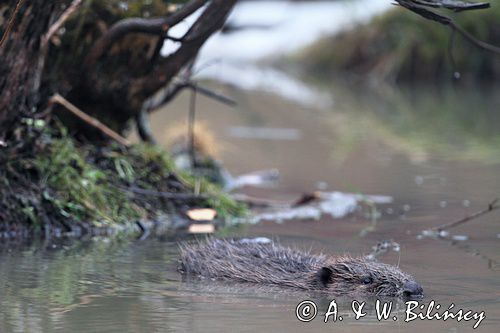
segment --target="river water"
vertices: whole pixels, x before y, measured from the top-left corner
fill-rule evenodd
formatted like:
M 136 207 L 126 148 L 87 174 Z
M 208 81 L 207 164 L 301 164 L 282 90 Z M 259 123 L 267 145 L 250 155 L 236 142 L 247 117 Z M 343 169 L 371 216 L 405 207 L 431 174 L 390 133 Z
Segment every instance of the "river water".
M 446 240 L 419 237 L 423 230 L 458 219 L 486 207 L 500 192 L 500 96 L 493 89 L 365 88 L 340 82 L 319 85 L 278 73 L 290 85 L 308 90 L 306 98 L 289 90 L 282 93 L 259 83 L 251 87 L 237 80 L 201 81 L 205 85 L 238 101 L 238 107 L 232 108 L 200 96 L 197 105 L 197 119 L 204 124 L 203 131 L 212 133 L 219 149 L 218 157 L 234 175 L 273 167 L 280 171 L 282 181 L 274 188 L 244 189 L 247 195 L 285 201 L 295 200 L 304 193 L 317 190 L 386 195 L 394 198 L 393 203 L 377 206 L 378 217 L 374 222 L 367 207 L 362 207 L 343 219 L 298 220 L 281 223 L 270 221 L 233 231 L 236 236 L 266 236 L 291 246 L 329 254 L 367 254 L 375 243 L 392 239 L 401 245 L 401 251 L 388 253 L 379 260 L 402 267 L 424 286 L 424 305 L 434 299 L 445 310 L 453 303 L 456 308 L 485 313 L 486 319 L 479 325 L 478 332 L 497 332 L 500 324 L 500 211 L 494 212 L 450 231 Z M 108 240 L 96 238 L 82 242 L 52 245 L 48 243 L 3 250 L 0 254 L 0 332 L 252 332 L 256 331 L 293 332 L 310 331 L 363 332 L 471 332 L 475 321 L 416 320 L 404 323 L 404 304 L 394 301 L 396 320 L 378 321 L 373 310 L 374 300 L 367 300 L 367 316 L 358 320 L 352 318 L 349 299 L 337 299 L 344 321 L 324 323 L 320 315 L 326 311 L 331 298 L 287 290 L 209 281 L 183 281 L 177 271 L 177 239 L 157 239 L 145 241 Z M 184 93 L 167 107 L 153 116 L 153 130 L 161 143 L 167 144 L 172 128 L 179 129 L 187 117 L 189 94 Z M 295 315 L 296 305 L 307 299 L 317 302 L 319 314 L 311 323 L 300 322 Z M 245 65 L 258 70 L 249 75 L 258 76 L 263 69 L 253 59 L 239 59 L 237 66 L 226 64 L 227 68 Z

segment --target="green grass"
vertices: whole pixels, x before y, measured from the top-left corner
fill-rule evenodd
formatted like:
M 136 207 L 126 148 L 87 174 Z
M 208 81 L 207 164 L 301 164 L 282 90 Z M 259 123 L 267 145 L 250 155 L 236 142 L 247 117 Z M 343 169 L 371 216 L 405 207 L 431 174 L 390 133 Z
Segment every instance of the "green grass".
M 149 215 L 164 206 L 159 198 L 144 198 L 135 202 L 124 192 L 123 187 L 133 186 L 156 191 L 168 191 L 169 177 L 175 174 L 184 187 L 184 191 L 193 193 L 197 189 L 199 194 L 208 196 L 208 199 L 200 199 L 197 205 L 215 208 L 221 218 L 246 215 L 246 207 L 230 198 L 219 186 L 205 179 L 177 170 L 167 151 L 159 146 L 148 144 L 138 144 L 128 149 L 124 149 L 118 146 L 107 147 L 101 153 L 92 145 L 79 146 L 62 130 L 62 135 L 51 137 L 49 145 L 30 162 L 40 178 L 43 200 L 48 201 L 56 209 L 56 214 L 70 221 L 91 222 L 98 226 L 105 226 L 117 223 L 126 223 Z M 26 206 L 23 211 L 26 219 L 38 225 L 36 213 Z M 141 206 L 146 201 L 148 209 Z
M 140 210 L 131 203 L 124 192 L 113 185 L 115 176 L 107 170 L 99 169 L 86 161 L 86 153 L 75 146 L 73 141 L 67 137 L 55 139 L 45 153 L 37 156 L 33 162 L 42 178 L 42 183 L 49 189 L 43 192 L 44 200 L 50 201 L 62 216 L 79 221 L 92 221 L 98 225 L 126 222 L 141 216 Z

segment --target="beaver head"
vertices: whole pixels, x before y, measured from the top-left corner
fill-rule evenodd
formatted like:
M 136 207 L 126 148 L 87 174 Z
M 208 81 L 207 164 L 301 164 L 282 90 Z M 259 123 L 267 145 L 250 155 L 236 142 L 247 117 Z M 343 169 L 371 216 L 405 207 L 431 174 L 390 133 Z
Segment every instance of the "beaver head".
M 318 286 L 331 290 L 332 294 L 347 295 L 358 295 L 362 297 L 379 296 L 409 298 L 423 298 L 423 289 L 411 276 L 403 272 L 398 268 L 394 266 L 363 258 L 340 258 L 326 264 L 317 271 L 314 278 Z

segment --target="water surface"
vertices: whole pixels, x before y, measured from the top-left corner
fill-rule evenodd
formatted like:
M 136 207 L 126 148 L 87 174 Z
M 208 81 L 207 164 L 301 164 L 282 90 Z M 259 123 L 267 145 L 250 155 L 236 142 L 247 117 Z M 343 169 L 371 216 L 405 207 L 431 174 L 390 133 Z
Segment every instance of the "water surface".
M 340 220 L 329 219 L 292 221 L 281 224 L 266 222 L 234 232 L 238 236 L 267 236 L 292 246 L 330 254 L 365 254 L 378 242 L 391 239 L 402 245 L 399 253 L 388 253 L 380 259 L 384 262 L 398 265 L 422 284 L 426 294 L 425 302 L 435 300 L 446 308 L 452 303 L 461 308 L 487 312 L 477 332 L 497 332 L 500 324 L 500 212 L 495 212 L 453 230 L 449 240 L 419 239 L 422 230 L 461 218 L 483 208 L 500 193 L 500 96 L 494 90 L 449 88 L 445 89 L 367 89 L 336 81 L 320 87 L 296 77 L 292 87 L 282 94 L 258 83 L 250 86 L 233 82 L 202 82 L 207 86 L 234 98 L 239 106 L 231 108 L 200 96 L 197 105 L 197 119 L 205 124 L 205 132 L 213 133 L 219 148 L 218 157 L 233 175 L 273 167 L 281 171 L 281 183 L 272 189 L 244 189 L 245 194 L 289 202 L 315 189 L 393 196 L 394 203 L 376 207 L 380 215 L 374 226 L 367 206 Z M 177 271 L 177 240 L 127 241 L 94 239 L 83 242 L 63 245 L 39 244 L 0 252 L 0 332 L 235 332 L 273 331 L 277 332 L 328 331 L 345 332 L 424 332 L 472 332 L 472 322 L 440 321 L 419 321 L 405 323 L 401 320 L 377 321 L 372 313 L 358 322 L 348 317 L 342 322 L 324 324 L 319 317 L 310 323 L 301 323 L 295 317 L 295 306 L 304 299 L 314 299 L 323 313 L 330 299 L 288 290 L 203 281 L 183 281 Z M 165 109 L 153 116 L 153 130 L 161 143 L 167 145 L 172 128 L 182 129 L 187 116 L 189 95 L 184 93 Z M 343 313 L 347 312 L 350 299 L 339 299 Z M 307 89 L 308 98 L 295 98 L 302 90 Z M 258 68 L 254 61 L 240 60 L 249 67 Z M 452 235 L 465 240 L 453 242 Z
M 453 90 L 437 94 L 421 91 L 416 95 L 398 92 L 396 100 L 384 94 L 346 90 L 331 91 L 334 105 L 305 107 L 268 93 L 241 90 L 213 83 L 211 87 L 225 92 L 238 100 L 239 106 L 232 110 L 200 96 L 198 117 L 211 130 L 222 147 L 219 157 L 233 174 L 268 168 L 280 169 L 282 177 L 280 185 L 271 189 L 247 189 L 247 194 L 287 201 L 319 187 L 323 189 L 393 196 L 395 203 L 377 207 L 382 215 L 372 229 L 367 207 L 341 220 L 331 219 L 292 221 L 281 224 L 267 222 L 239 231 L 239 236 L 269 236 L 288 245 L 333 254 L 361 254 L 370 252 L 371 246 L 382 240 L 392 239 L 401 244 L 401 252 L 384 255 L 381 261 L 396 264 L 413 275 L 425 287 L 426 301 L 435 300 L 446 307 L 453 303 L 459 308 L 486 311 L 487 318 L 479 328 L 479 332 L 495 332 L 500 322 L 499 286 L 500 270 L 500 248 L 499 213 L 493 213 L 451 231 L 452 235 L 468 237 L 465 241 L 418 239 L 418 234 L 424 229 L 457 219 L 482 208 L 498 194 L 500 187 L 497 100 L 495 96 Z M 3 252 L 0 256 L 0 283 L 2 290 L 0 301 L 0 332 L 148 332 L 193 331 L 220 332 L 242 330 L 302 331 L 306 329 L 325 331 L 374 332 L 422 331 L 469 332 L 473 323 L 447 321 L 379 322 L 371 315 L 357 322 L 350 318 L 341 323 L 324 324 L 319 318 L 308 324 L 298 322 L 294 314 L 295 306 L 301 301 L 312 297 L 324 312 L 329 299 L 286 290 L 210 282 L 183 282 L 176 271 L 177 245 L 175 241 L 119 242 L 94 240 L 79 244 L 68 245 L 62 249 L 37 250 L 37 245 L 22 251 Z M 163 141 L 170 128 L 186 117 L 188 95 L 182 95 L 167 109 L 155 115 L 153 120 L 154 132 Z M 282 128 L 281 132 L 295 135 L 266 137 L 261 129 L 254 138 L 251 129 Z M 350 300 L 340 300 L 344 313 Z M 242 127 L 247 129 L 246 135 L 235 135 Z

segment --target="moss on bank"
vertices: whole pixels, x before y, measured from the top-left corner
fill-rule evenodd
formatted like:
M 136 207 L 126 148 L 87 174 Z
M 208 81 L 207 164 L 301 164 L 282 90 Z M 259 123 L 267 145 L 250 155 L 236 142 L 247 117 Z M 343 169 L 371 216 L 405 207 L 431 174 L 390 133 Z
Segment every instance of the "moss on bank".
M 378 79 L 402 82 L 414 80 L 425 81 L 450 81 L 454 70 L 459 71 L 464 79 L 471 81 L 497 80 L 500 76 L 500 61 L 497 56 L 479 49 L 456 34 L 453 50 L 453 55 L 456 65 L 454 69 L 449 53 L 450 38 L 451 34 L 450 29 L 437 23 L 426 20 L 415 14 L 400 8 L 396 8 L 375 18 L 370 22 L 334 36 L 325 37 L 289 59 L 288 65 L 295 67 L 309 75 L 327 80 L 342 74 L 358 76 L 365 78 L 369 76 Z M 479 39 L 495 45 L 500 45 L 500 6 L 494 6 L 490 9 L 456 14 L 454 17 L 463 28 Z
M 217 210 L 221 217 L 241 215 L 245 213 L 245 207 L 235 202 L 216 185 L 205 179 L 195 177 L 186 173 L 177 171 L 167 152 L 160 147 L 148 144 L 138 144 L 128 148 L 113 144 L 101 147 L 78 143 L 60 127 L 56 130 L 47 126 L 42 122 L 29 120 L 22 128 L 18 129 L 19 144 L 12 142 L 6 147 L 0 150 L 0 178 L 3 183 L 0 192 L 0 233 L 15 233 L 10 236 L 19 236 L 19 232 L 28 233 L 51 229 L 59 229 L 63 231 L 71 231 L 76 227 L 87 230 L 97 227 L 106 227 L 133 222 L 139 219 L 155 219 L 158 215 L 167 213 L 178 214 L 191 207 L 211 207 Z M 168 194 L 172 197 L 145 194 L 144 191 Z M 194 195 L 195 188 L 199 195 Z

